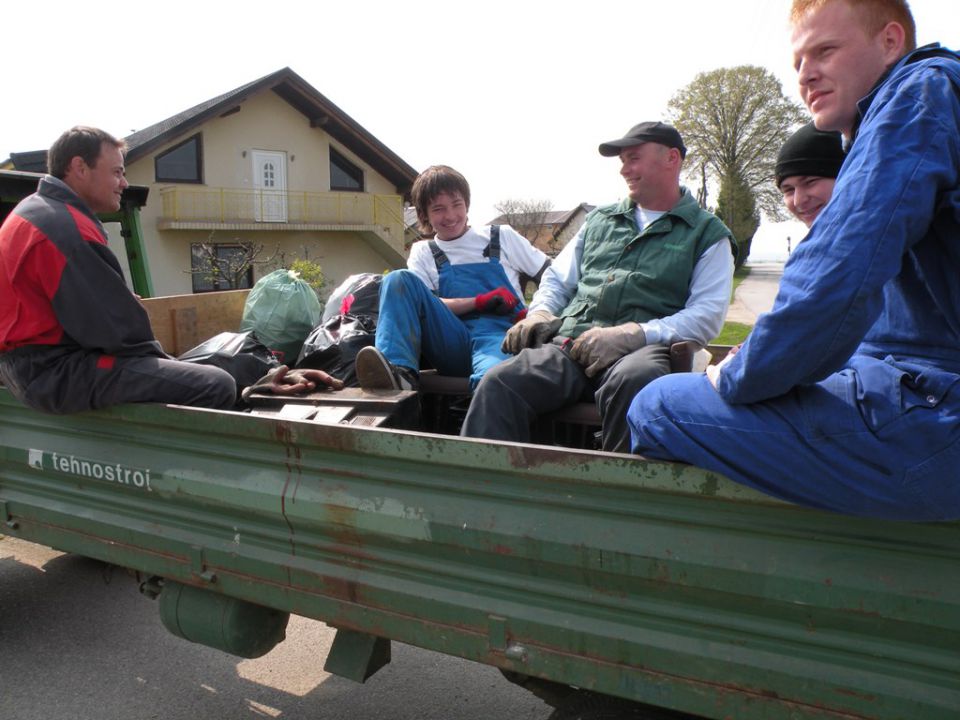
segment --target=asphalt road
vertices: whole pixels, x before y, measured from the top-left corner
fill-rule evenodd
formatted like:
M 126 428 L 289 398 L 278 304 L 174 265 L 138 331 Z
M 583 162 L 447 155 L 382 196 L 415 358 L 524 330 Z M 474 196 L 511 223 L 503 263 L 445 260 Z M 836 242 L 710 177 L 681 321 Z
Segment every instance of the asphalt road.
M 544 720 L 552 709 L 528 693 L 508 683 L 492 668 L 394 642 L 391 663 L 362 685 L 325 673 L 322 668 L 334 632 L 322 623 L 291 615 L 286 640 L 261 659 L 245 660 L 173 637 L 161 624 L 156 603 L 140 594 L 134 577 L 122 569 L 0 535 L 0 720 L 220 720 L 278 718 L 285 720 L 493 720 Z

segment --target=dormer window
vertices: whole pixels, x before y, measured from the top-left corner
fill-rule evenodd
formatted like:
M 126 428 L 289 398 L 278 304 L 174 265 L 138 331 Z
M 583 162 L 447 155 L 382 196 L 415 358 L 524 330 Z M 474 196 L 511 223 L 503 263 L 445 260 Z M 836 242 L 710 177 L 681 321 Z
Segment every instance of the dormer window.
M 330 151 L 330 189 L 333 191 L 364 192 L 363 171 L 331 147 Z
M 198 183 L 202 183 L 202 150 L 201 135 L 197 134 L 159 155 L 155 158 L 155 174 L 157 182 Z

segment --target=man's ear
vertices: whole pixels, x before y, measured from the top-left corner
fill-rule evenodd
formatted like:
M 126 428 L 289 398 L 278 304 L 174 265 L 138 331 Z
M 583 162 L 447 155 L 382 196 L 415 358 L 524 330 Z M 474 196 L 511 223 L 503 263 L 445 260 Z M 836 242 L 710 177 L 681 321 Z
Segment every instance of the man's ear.
M 896 21 L 891 21 L 880 31 L 879 38 L 883 48 L 888 67 L 896 63 L 905 53 L 905 42 L 906 34 L 902 25 Z
M 80 178 L 84 177 L 89 168 L 81 156 L 78 155 L 71 158 L 70 162 L 68 164 L 65 177 L 71 177 Z

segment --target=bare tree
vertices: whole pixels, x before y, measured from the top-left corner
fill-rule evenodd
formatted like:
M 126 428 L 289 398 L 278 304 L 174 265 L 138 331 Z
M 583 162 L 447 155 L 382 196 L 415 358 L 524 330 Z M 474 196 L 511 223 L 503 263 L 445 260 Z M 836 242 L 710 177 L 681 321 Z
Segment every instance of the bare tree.
M 264 244 L 235 240 L 228 243 L 214 242 L 214 232 L 211 232 L 206 243 L 195 243 L 191 246 L 192 262 L 190 274 L 210 285 L 214 290 L 228 290 L 249 287 L 250 270 L 257 265 L 269 265 L 275 262 L 279 252 L 279 246 L 267 257 L 263 258 Z
M 534 244 L 543 237 L 547 245 L 551 247 L 556 239 L 553 235 L 551 228 L 547 227 L 545 223 L 547 216 L 553 208 L 553 203 L 549 200 L 528 200 L 509 198 L 494 204 L 495 209 L 501 214 L 514 229 Z

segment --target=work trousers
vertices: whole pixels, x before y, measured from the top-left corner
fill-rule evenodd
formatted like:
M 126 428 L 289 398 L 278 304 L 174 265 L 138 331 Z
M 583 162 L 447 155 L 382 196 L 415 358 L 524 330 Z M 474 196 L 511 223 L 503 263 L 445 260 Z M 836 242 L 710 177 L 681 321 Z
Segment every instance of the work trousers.
M 925 389 L 888 371 L 877 360 L 863 365 L 861 373 L 850 367 L 817 384 L 800 386 L 780 397 L 756 403 L 733 405 L 723 400 L 703 374 L 679 374 L 657 380 L 640 392 L 628 411 L 634 451 L 649 458 L 679 460 L 723 474 L 733 480 L 787 501 L 846 514 L 904 520 L 944 520 L 960 518 L 960 383 Z M 886 373 L 889 384 L 884 388 L 875 380 Z
M 602 448 L 614 452 L 630 452 L 630 436 L 626 421 L 626 412 L 632 399 L 640 389 L 652 380 L 670 372 L 669 347 L 662 345 L 650 345 L 625 356 L 594 378 L 587 377 L 582 366 L 557 344 L 548 344 L 538 348 L 524 349 L 516 356 L 492 368 L 484 377 L 475 391 L 461 431 L 462 436 L 523 442 L 530 442 L 531 425 L 543 414 L 558 410 L 575 402 L 592 400 L 596 403 L 602 422 Z
M 27 406 L 45 412 L 63 414 L 97 409 L 117 404 L 149 402 L 178 404 L 229 410 L 235 404 L 236 382 L 230 374 L 219 368 L 155 356 L 122 357 L 106 356 L 101 353 L 52 347 L 31 346 L 14 350 L 0 355 L 0 378 L 15 396 Z

